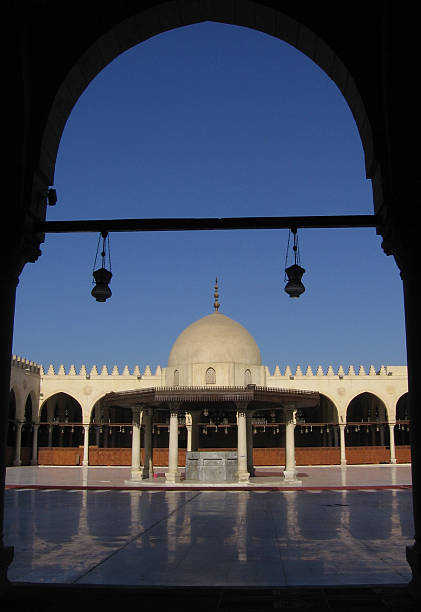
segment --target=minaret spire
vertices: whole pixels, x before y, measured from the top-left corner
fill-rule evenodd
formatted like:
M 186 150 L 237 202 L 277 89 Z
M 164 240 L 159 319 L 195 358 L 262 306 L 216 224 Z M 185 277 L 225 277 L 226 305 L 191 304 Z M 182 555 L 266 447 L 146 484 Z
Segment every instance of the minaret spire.
M 215 285 L 214 290 L 215 288 L 214 295 L 215 300 L 214 302 L 214 306 L 215 312 L 218 312 L 218 310 L 220 306 L 219 299 L 218 285 L 218 281 L 217 277 L 215 281 Z

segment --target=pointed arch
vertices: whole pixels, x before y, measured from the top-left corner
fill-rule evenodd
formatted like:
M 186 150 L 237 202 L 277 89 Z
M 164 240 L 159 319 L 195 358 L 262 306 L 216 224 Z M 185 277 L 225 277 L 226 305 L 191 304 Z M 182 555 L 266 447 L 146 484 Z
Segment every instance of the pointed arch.
M 180 383 L 180 373 L 178 369 L 174 370 L 173 381 L 173 385 L 174 387 L 178 387 Z
M 151 37 L 172 29 L 206 21 L 219 22 L 255 29 L 284 41 L 296 48 L 312 60 L 334 81 L 350 107 L 359 132 L 365 156 L 366 176 L 376 180 L 376 194 L 381 197 L 381 180 L 374 154 L 373 131 L 363 98 L 357 86 L 355 78 L 337 52 L 326 43 L 326 32 L 318 32 L 315 20 L 312 29 L 290 14 L 268 6 L 261 2 L 249 0 L 239 3 L 235 0 L 227 0 L 222 3 L 184 3 L 182 12 L 178 2 L 174 0 L 163 3 L 157 3 L 146 9 L 127 11 L 125 20 L 110 13 L 91 35 L 90 40 L 76 41 L 72 50 L 74 59 L 65 75 L 56 75 L 56 89 L 51 98 L 51 105 L 45 109 L 46 121 L 41 127 L 39 147 L 40 155 L 38 166 L 47 186 L 54 184 L 54 168 L 62 132 L 73 107 L 91 81 L 111 62 L 125 51 Z M 110 10 L 104 7 L 104 14 Z
M 205 376 L 205 384 L 207 385 L 212 384 L 212 385 L 216 384 L 216 372 L 214 368 L 213 367 L 209 367 L 206 371 Z

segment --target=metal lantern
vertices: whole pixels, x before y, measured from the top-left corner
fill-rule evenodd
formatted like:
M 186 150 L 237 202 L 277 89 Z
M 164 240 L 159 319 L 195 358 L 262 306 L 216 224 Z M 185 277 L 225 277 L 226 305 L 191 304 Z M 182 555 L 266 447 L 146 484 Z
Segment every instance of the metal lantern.
M 294 264 L 286 269 L 285 272 L 287 276 L 288 281 L 284 289 L 287 294 L 292 298 L 298 298 L 305 291 L 305 287 L 301 281 L 301 279 L 305 271 L 306 270 L 297 264 Z
M 306 290 L 302 282 L 302 277 L 306 270 L 300 266 L 300 254 L 298 242 L 297 228 L 292 228 L 289 233 L 285 264 L 285 279 L 286 284 L 284 288 L 285 292 L 292 298 L 298 298 Z M 294 262 L 291 266 L 287 267 L 291 232 L 293 235 L 293 242 Z
M 91 292 L 91 295 L 95 298 L 97 302 L 104 302 L 111 297 L 112 293 L 108 285 L 111 279 L 112 275 L 110 271 L 103 267 L 102 267 L 93 272 L 93 275 L 96 283 L 94 287 Z
M 100 235 L 98 242 L 94 265 L 93 278 L 94 276 L 95 285 L 90 294 L 95 298 L 97 302 L 104 302 L 111 297 L 112 293 L 109 286 L 112 276 L 111 269 L 110 246 L 108 232 L 103 231 Z M 99 245 L 102 237 L 101 267 L 96 270 L 95 269 L 98 257 Z M 107 253 L 107 245 L 106 240 L 108 236 L 108 249 L 109 271 L 105 266 L 105 261 Z

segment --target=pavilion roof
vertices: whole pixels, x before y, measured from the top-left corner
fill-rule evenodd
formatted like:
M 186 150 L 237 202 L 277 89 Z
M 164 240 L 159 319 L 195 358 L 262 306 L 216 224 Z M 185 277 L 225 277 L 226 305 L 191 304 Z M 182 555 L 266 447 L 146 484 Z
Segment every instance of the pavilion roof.
M 246 402 L 253 402 L 275 404 L 279 406 L 293 404 L 298 408 L 311 408 L 319 404 L 319 393 L 314 391 L 274 388 L 252 385 L 245 387 L 192 386 L 164 387 L 155 387 L 143 389 L 136 389 L 118 392 L 107 393 L 102 400 L 103 405 L 108 406 L 116 405 L 123 406 L 150 405 L 178 403 Z

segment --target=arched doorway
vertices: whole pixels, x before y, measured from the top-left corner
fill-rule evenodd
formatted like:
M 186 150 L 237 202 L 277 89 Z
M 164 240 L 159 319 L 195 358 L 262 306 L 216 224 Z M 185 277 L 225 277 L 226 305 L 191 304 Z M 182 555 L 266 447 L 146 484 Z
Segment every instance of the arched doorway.
M 362 392 L 352 399 L 347 408 L 346 419 L 346 433 L 347 463 L 390 463 L 390 443 L 387 410 L 383 401 L 375 394 L 368 392 Z
M 38 445 L 38 463 L 50 465 L 80 465 L 83 454 L 83 440 L 82 409 L 80 403 L 72 396 L 63 392 L 59 392 L 46 399 L 41 406 Z
M 318 408 L 314 409 L 303 409 L 297 412 L 297 425 L 295 429 L 296 459 L 298 465 L 311 465 L 318 464 L 323 465 L 340 464 L 339 437 L 338 414 L 337 408 L 333 401 L 327 396 L 320 393 L 320 402 Z
M 410 434 L 409 406 L 408 401 L 408 393 L 404 393 L 398 400 L 396 407 L 396 423 L 394 427 L 394 431 L 396 448 L 396 458 L 398 463 L 411 463 Z
M 131 409 L 126 407 L 118 406 L 102 407 L 100 398 L 95 404 L 91 412 L 89 434 L 89 465 L 130 465 L 131 461 L 132 431 L 132 426 L 133 414 Z
M 339 22 L 333 13 L 328 29 L 325 28 L 325 21 L 319 11 L 312 13 L 311 9 L 303 8 L 286 9 L 289 14 L 285 15 L 275 12 L 260 3 L 253 3 L 251 11 L 248 3 L 244 3 L 247 8 L 241 10 L 230 3 L 221 3 L 222 9 L 217 5 L 204 9 L 207 4 L 188 3 L 181 12 L 177 4 L 171 2 L 169 8 L 166 3 L 165 7 L 151 5 L 150 15 L 139 15 L 138 22 L 141 26 L 143 38 L 169 27 L 176 23 L 183 23 L 187 20 L 214 19 L 233 19 L 251 27 L 274 31 L 278 34 L 279 28 L 284 38 L 303 42 L 296 44 L 303 49 L 310 49 L 309 53 L 322 65 L 330 63 L 332 72 L 337 71 L 339 75 L 337 79 L 342 81 L 343 89 L 354 87 L 354 80 L 347 79 L 342 69 L 342 62 L 337 61 L 337 55 L 342 56 L 339 50 L 343 49 L 343 56 L 349 59 L 357 83 L 366 83 L 364 89 L 366 105 L 372 109 L 373 123 L 378 115 L 378 122 L 375 131 L 378 136 L 375 149 L 379 152 L 380 163 L 366 155 L 369 160 L 367 176 L 386 176 L 386 184 L 390 183 L 390 192 L 383 195 L 380 189 L 374 189 L 378 208 L 384 205 L 385 217 L 388 217 L 390 202 L 394 201 L 394 188 L 400 196 L 395 198 L 398 208 L 404 202 L 411 202 L 411 187 L 415 184 L 410 180 L 406 181 L 404 196 L 395 183 L 403 183 L 399 178 L 405 174 L 405 167 L 408 159 L 417 159 L 411 155 L 411 146 L 407 157 L 392 155 L 389 151 L 405 150 L 405 134 L 409 134 L 412 130 L 402 129 L 402 124 L 410 126 L 412 119 L 416 114 L 411 112 L 417 104 L 417 95 L 409 105 L 408 113 L 402 112 L 412 96 L 403 95 L 412 87 L 411 79 L 405 86 L 405 77 L 397 79 L 397 85 L 393 88 L 394 77 L 401 69 L 405 54 L 410 60 L 413 48 L 410 44 L 413 30 L 405 34 L 405 42 L 401 55 L 393 53 L 404 40 L 403 36 L 393 36 L 406 17 L 398 11 L 389 14 L 389 7 L 381 9 L 377 4 L 367 8 L 363 27 L 359 28 L 360 14 L 357 22 L 352 21 L 353 15 L 349 15 L 349 31 L 342 15 Z M 74 15 L 69 15 L 70 25 L 83 23 L 80 37 L 63 37 L 65 46 L 70 38 L 76 38 L 81 49 L 88 49 L 90 42 L 98 39 L 98 35 L 110 28 L 114 35 L 108 37 L 109 42 L 101 40 L 102 47 L 96 55 L 84 57 L 70 45 L 68 51 L 61 62 L 54 57 L 57 64 L 57 70 L 50 70 L 51 66 L 40 61 L 44 52 L 52 55 L 47 45 L 36 45 L 40 47 L 32 62 L 22 62 L 22 66 L 30 65 L 32 71 L 39 66 L 39 71 L 44 73 L 44 81 L 38 80 L 36 71 L 32 80 L 40 90 L 45 92 L 45 100 L 53 99 L 56 89 L 56 73 L 73 71 L 68 69 L 72 64 L 72 58 L 81 57 L 81 63 L 85 62 L 86 66 L 99 64 L 98 70 L 108 61 L 123 49 L 137 42 L 136 29 L 126 22 L 127 14 L 131 9 L 116 7 L 108 8 L 104 6 L 104 16 L 98 25 L 92 14 L 97 7 L 92 7 L 92 13 L 86 7 L 86 18 L 74 11 Z M 38 189 L 41 193 L 51 182 L 52 174 L 47 171 L 42 186 L 39 179 L 34 181 L 34 175 L 41 176 L 48 164 L 34 162 L 28 154 L 28 163 L 20 164 L 26 173 L 23 181 L 18 180 L 10 181 L 14 185 L 22 185 L 20 191 L 22 200 L 30 201 L 28 184 L 36 183 L 32 202 L 38 201 Z M 48 110 L 40 103 L 35 109 L 32 122 L 24 121 L 24 125 L 31 126 L 32 140 L 28 137 L 27 149 L 22 147 L 23 153 L 45 149 L 45 157 L 50 156 L 49 146 L 41 147 L 39 133 L 44 133 L 37 125 L 37 113 L 42 117 L 48 115 Z M 40 8 L 41 14 L 39 21 L 35 21 L 34 28 L 45 19 L 44 23 L 45 29 L 55 35 L 54 40 L 58 42 L 61 34 L 60 23 L 53 11 L 51 16 L 46 14 L 49 6 Z M 324 47 L 315 43 L 312 35 L 313 31 L 325 31 L 325 37 L 337 51 L 332 58 L 330 53 L 324 53 Z M 57 123 L 65 122 L 67 117 L 66 111 L 61 115 L 59 96 L 56 109 L 51 109 L 51 115 L 59 117 Z M 403 211 L 401 215 L 403 231 L 396 230 L 399 235 L 397 241 L 405 235 L 405 229 L 410 223 L 406 221 L 406 215 Z M 23 91 L 22 83 L 26 83 L 30 88 L 30 80 L 17 71 L 16 82 Z M 24 142 L 29 134 L 29 126 L 12 135 Z M 70 92 L 70 96 L 64 96 L 64 107 L 71 106 L 78 93 Z M 26 106 L 23 102 L 16 105 L 17 113 L 21 113 L 23 108 L 27 108 L 28 118 L 33 111 L 29 102 Z M 410 317 L 408 323 L 408 336 L 416 339 L 415 326 Z M 407 285 L 407 299 L 409 304 L 412 295 L 416 295 L 409 280 Z M 416 360 L 410 347 L 410 365 L 416 373 Z M 394 235 L 394 222 L 383 232 L 388 235 Z M 392 239 L 386 247 L 389 253 L 395 252 Z M 51 125 L 50 134 L 44 134 L 44 141 L 48 143 L 49 137 L 55 131 Z M 412 389 L 411 396 L 415 408 L 417 401 L 416 393 Z M 384 48 L 384 55 L 375 53 L 375 46 Z M 353 111 L 355 116 L 360 116 L 358 105 L 354 105 Z M 367 46 L 366 33 L 373 42 L 373 47 Z M 360 125 L 360 131 L 364 132 L 365 116 Z M 408 118 L 398 121 L 395 117 L 400 114 Z M 381 69 L 372 71 L 372 62 Z M 93 78 L 88 69 L 85 79 Z M 83 89 L 77 79 L 76 89 Z M 410 63 L 404 74 L 411 72 Z M 380 39 L 385 41 L 384 45 L 377 45 Z M 389 138 L 390 145 L 385 145 L 386 138 Z M 28 42 L 32 33 L 29 27 Z M 14 32 L 11 28 L 10 38 L 14 36 Z M 419 312 L 419 308 L 414 307 L 413 312 Z M 29 44 L 27 54 L 32 52 Z M 374 50 L 371 55 L 366 48 Z M 379 91 L 383 92 L 384 96 L 378 96 Z M 349 40 L 356 40 L 353 46 Z M 118 31 L 120 26 L 115 24 L 121 24 L 122 31 Z M 27 42 L 23 38 L 22 47 Z M 405 101 L 399 105 L 398 99 Z M 367 130 L 371 135 L 371 125 Z M 363 67 L 366 58 L 367 68 Z M 30 90 L 28 100 L 32 99 Z M 162 10 L 162 19 L 158 18 Z M 50 81 L 50 87 L 44 87 Z M 326 55 L 327 60 L 320 59 Z M 350 37 L 354 25 L 355 30 Z

